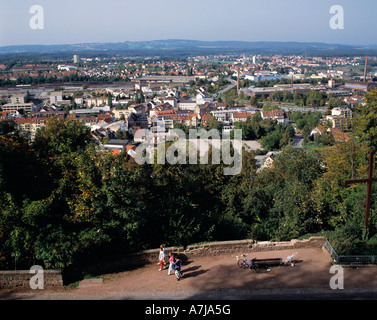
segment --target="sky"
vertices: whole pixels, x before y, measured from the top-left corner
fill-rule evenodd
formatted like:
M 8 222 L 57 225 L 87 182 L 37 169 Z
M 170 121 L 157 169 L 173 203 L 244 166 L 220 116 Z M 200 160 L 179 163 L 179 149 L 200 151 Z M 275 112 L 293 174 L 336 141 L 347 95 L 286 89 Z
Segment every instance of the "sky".
M 319 42 L 341 44 L 364 45 L 377 44 L 375 19 L 377 8 L 377 0 L 257 0 L 105 0 L 0 0 L 0 46 L 35 44 L 72 44 L 77 43 L 137 41 L 171 39 L 183 39 L 212 41 L 219 40 Z M 334 5 L 341 5 L 344 13 L 344 29 L 331 29 L 329 20 L 335 15 L 330 13 L 330 8 Z M 30 13 L 30 8 L 34 5 L 39 5 L 43 10 L 43 29 L 31 29 L 30 22 L 37 13 Z

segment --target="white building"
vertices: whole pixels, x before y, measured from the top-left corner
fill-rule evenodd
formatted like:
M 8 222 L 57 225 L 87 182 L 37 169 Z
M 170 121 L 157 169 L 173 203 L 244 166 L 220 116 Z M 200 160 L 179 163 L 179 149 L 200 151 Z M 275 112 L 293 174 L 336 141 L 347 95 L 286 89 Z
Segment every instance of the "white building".
M 196 100 L 181 98 L 178 102 L 178 109 L 182 110 L 193 111 L 194 111 L 197 105 L 197 104 Z
M 352 110 L 346 107 L 338 107 L 333 109 L 332 110 L 332 114 L 327 116 L 326 115 L 326 120 L 331 122 L 333 128 L 338 128 L 342 130 L 347 130 L 348 126 L 349 126 L 348 119 L 352 118 Z
M 263 120 L 265 119 L 269 119 L 276 120 L 278 124 L 285 124 L 289 122 L 289 120 L 286 115 L 284 111 L 279 109 L 275 109 L 277 110 L 266 111 L 262 111 L 261 114 Z
M 58 65 L 57 69 L 60 71 L 69 71 L 74 69 L 78 69 L 77 68 L 76 66 L 68 65 Z
M 335 107 L 337 108 L 333 108 L 331 112 L 333 116 L 341 116 L 348 119 L 352 118 L 352 110 L 347 107 Z
M 111 139 L 104 145 L 105 149 L 112 150 L 117 150 L 122 151 L 127 148 L 126 147 L 128 143 L 128 140 Z
M 27 93 L 25 94 L 18 94 L 12 95 L 10 99 L 10 103 L 5 104 L 1 107 L 3 111 L 8 111 L 12 117 L 16 117 L 22 114 L 22 109 L 24 113 L 29 113 L 33 111 L 39 111 L 44 105 L 44 104 L 41 100 L 35 99 L 28 99 L 28 95 Z
M 273 80 L 287 78 L 291 76 L 287 75 L 279 75 L 276 73 L 272 72 L 268 72 L 264 71 L 266 72 L 255 72 L 254 75 L 250 75 L 246 74 L 245 77 L 245 79 L 252 81 L 256 81 L 255 82 L 263 80 Z
M 330 79 L 328 82 L 328 87 L 330 88 L 334 88 L 336 84 L 335 85 L 335 80 L 334 79 Z
M 28 94 L 26 93 L 24 94 L 18 94 L 12 95 L 10 99 L 12 104 L 26 103 L 27 102 Z
M 54 104 L 57 105 L 61 104 L 61 103 L 63 100 L 63 95 L 61 91 L 56 91 L 58 92 L 51 92 L 50 95 L 50 104 Z
M 175 97 L 169 96 L 170 97 L 166 97 L 163 99 L 163 103 L 169 103 L 173 108 L 177 108 L 177 99 Z
M 205 93 L 199 92 L 196 96 L 196 103 L 197 105 L 201 105 L 207 103 L 207 102 L 212 103 L 213 103 L 213 99 L 209 98 L 208 97 Z

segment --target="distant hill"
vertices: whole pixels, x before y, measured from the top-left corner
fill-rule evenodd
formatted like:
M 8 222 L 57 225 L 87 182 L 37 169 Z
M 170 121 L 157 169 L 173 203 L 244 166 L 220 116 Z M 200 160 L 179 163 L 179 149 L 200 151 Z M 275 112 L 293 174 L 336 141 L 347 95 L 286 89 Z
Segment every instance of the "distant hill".
M 6 46 L 0 47 L 0 54 L 42 54 L 65 53 L 92 53 L 106 55 L 118 53 L 148 56 L 149 55 L 182 55 L 205 54 L 230 53 L 248 53 L 271 54 L 295 54 L 318 55 L 336 55 L 340 54 L 349 55 L 377 54 L 377 45 L 365 46 L 359 46 L 332 44 L 309 42 L 275 42 L 261 41 L 257 42 L 237 41 L 206 41 L 173 39 L 167 40 L 139 41 L 129 41 L 113 43 L 85 43 L 73 44 L 51 45 L 28 45 Z

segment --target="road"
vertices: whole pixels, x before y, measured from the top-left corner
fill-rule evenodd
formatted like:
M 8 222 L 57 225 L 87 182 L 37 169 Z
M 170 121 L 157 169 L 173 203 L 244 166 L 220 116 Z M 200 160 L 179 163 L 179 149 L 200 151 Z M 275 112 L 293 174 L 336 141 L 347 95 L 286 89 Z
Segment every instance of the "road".
M 312 112 L 316 112 L 318 111 L 322 113 L 325 113 L 327 109 L 326 107 L 307 107 L 291 106 L 276 104 L 272 104 L 282 109 L 287 112 L 292 111 L 292 112 L 295 111 L 307 112 L 311 111 Z
M 302 143 L 304 139 L 303 136 L 294 136 L 292 140 L 292 146 L 298 148 L 302 148 Z
M 227 79 L 230 83 L 231 82 L 227 87 L 221 90 L 214 94 L 214 98 L 218 97 L 217 96 L 230 90 L 236 86 L 237 86 L 237 81 L 236 81 L 232 79 L 230 78 L 232 77 L 228 77 Z
M 146 301 L 151 300 L 211 300 L 227 301 L 242 300 L 377 300 L 377 291 L 375 287 L 370 288 L 355 288 L 340 290 L 335 290 L 319 288 L 293 288 L 289 289 L 279 288 L 275 288 L 255 290 L 225 290 L 184 290 L 176 292 L 156 291 L 136 292 L 130 291 L 112 292 L 100 294 L 81 294 L 70 291 L 66 292 L 22 292 L 8 294 L 1 296 L 0 300 L 43 300 L 47 301 L 52 300 L 142 300 Z

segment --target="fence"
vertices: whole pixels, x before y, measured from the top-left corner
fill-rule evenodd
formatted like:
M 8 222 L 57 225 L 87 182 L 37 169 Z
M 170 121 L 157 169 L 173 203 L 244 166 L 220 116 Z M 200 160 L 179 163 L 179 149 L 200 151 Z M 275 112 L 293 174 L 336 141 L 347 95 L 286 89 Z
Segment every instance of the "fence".
M 326 240 L 324 245 L 329 252 L 335 263 L 340 264 L 351 264 L 349 265 L 358 264 L 377 264 L 377 256 L 373 255 L 338 255 L 328 240 Z
M 335 262 L 337 263 L 339 259 L 339 257 L 335 250 L 333 248 L 328 240 L 326 238 L 325 245 L 324 243 L 325 248 L 329 251 L 330 255 L 330 257 L 332 257 L 334 261 Z

